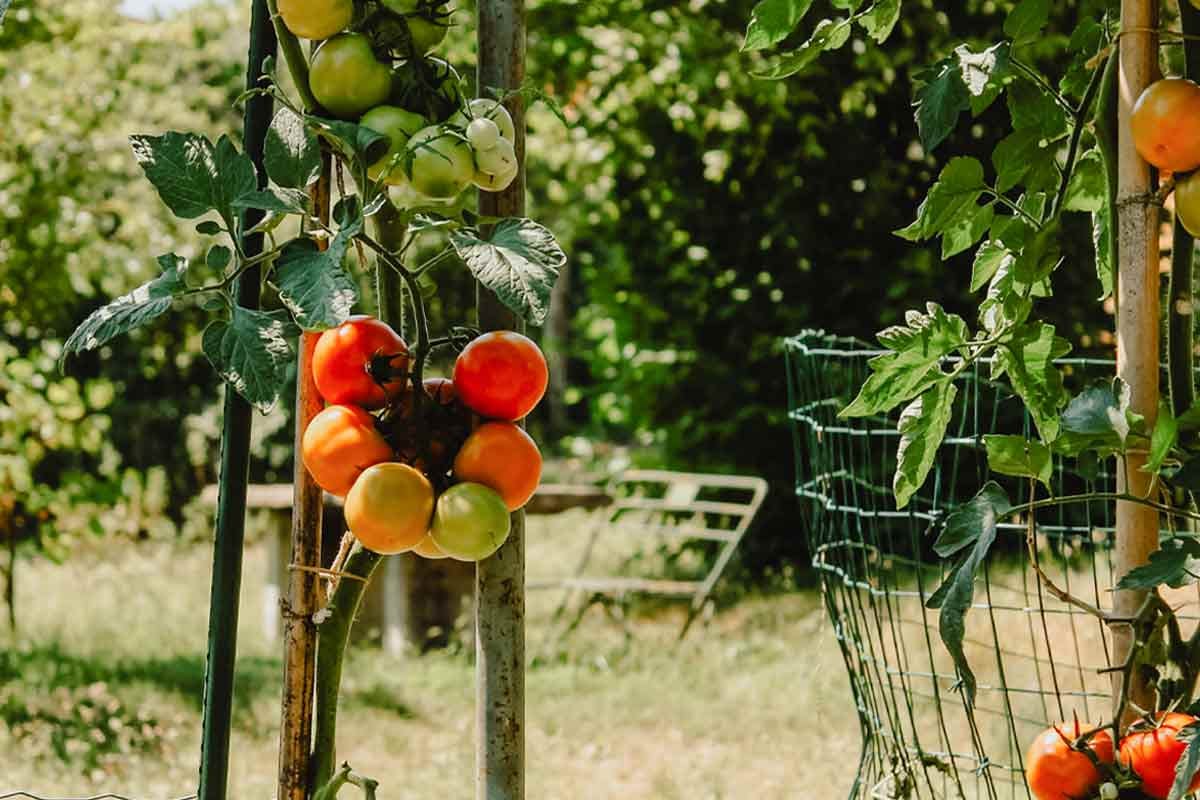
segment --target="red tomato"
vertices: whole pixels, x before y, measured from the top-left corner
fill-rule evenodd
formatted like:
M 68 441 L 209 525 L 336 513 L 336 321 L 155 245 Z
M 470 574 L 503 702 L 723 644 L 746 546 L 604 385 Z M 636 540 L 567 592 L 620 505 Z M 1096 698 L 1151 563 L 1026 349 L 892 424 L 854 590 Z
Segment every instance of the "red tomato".
M 1179 730 L 1196 721 L 1196 717 L 1179 713 L 1169 713 L 1159 716 L 1156 727 L 1126 733 L 1120 745 L 1121 762 L 1131 768 L 1142 780 L 1142 793 L 1157 800 L 1166 800 L 1175 778 L 1176 767 L 1186 747 L 1186 743 L 1178 740 L 1175 736 Z M 1187 794 L 1200 789 L 1200 774 L 1192 782 Z
M 521 334 L 510 331 L 497 331 L 484 334 L 470 342 L 458 356 L 453 371 L 453 383 L 460 399 L 469 408 L 484 417 L 504 421 L 515 421 L 527 415 L 543 397 L 548 383 L 548 370 L 545 358 L 535 343 Z
M 336 405 L 324 409 L 311 420 L 303 435 L 301 449 L 303 462 L 317 484 L 332 494 L 342 496 L 349 492 L 361 472 L 373 465 L 393 458 L 393 450 L 376 428 L 374 417 L 358 406 Z
M 386 323 L 361 314 L 351 318 L 337 327 L 322 333 L 315 347 L 312 366 L 315 383 L 322 397 L 331 404 L 353 404 L 368 408 L 380 408 L 405 389 L 407 381 L 403 375 L 390 380 L 381 386 L 369 372 L 373 364 L 380 368 L 390 367 L 393 373 L 405 371 L 409 366 L 408 348 L 403 339 Z
M 491 422 L 479 426 L 466 440 L 455 458 L 453 468 L 455 476 L 460 480 L 478 483 L 488 487 L 500 494 L 509 510 L 514 511 L 524 506 L 533 495 L 540 481 L 542 458 L 535 442 L 524 430 L 512 423 Z
M 1081 727 L 1076 723 L 1062 723 L 1041 733 L 1032 743 L 1026 757 L 1025 768 L 1029 789 L 1038 800 L 1081 800 L 1092 796 L 1099 785 L 1102 777 L 1087 754 L 1070 748 L 1070 742 L 1093 728 Z M 1103 729 L 1087 741 L 1100 763 L 1110 764 L 1113 760 L 1113 748 L 1111 734 Z

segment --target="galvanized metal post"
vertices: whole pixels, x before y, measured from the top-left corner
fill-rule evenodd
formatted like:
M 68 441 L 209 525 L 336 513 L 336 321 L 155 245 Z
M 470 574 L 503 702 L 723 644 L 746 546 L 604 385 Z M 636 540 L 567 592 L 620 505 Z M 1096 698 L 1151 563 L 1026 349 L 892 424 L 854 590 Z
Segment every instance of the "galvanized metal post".
M 1157 415 L 1159 396 L 1159 208 L 1154 198 L 1149 169 L 1133 145 L 1129 121 L 1133 106 L 1143 89 L 1157 75 L 1157 36 L 1152 32 L 1156 22 L 1154 0 L 1121 0 L 1121 28 L 1131 33 L 1120 38 L 1118 125 L 1118 183 L 1117 206 L 1118 234 L 1117 374 L 1131 389 L 1130 411 L 1143 415 L 1151 428 Z M 1158 547 L 1159 518 L 1156 510 L 1136 503 L 1118 501 L 1116 511 L 1115 569 L 1118 578 L 1147 561 L 1151 552 Z M 1139 496 L 1149 495 L 1153 476 L 1142 470 L 1148 453 L 1132 451 L 1119 463 L 1118 479 L 1120 490 Z M 1113 624 L 1114 664 L 1123 663 L 1134 644 L 1134 631 L 1129 624 Z M 1114 613 L 1129 619 L 1137 613 L 1147 593 L 1125 590 L 1114 593 Z M 1153 694 L 1135 670 L 1129 700 L 1143 708 L 1153 708 Z M 1120 673 L 1114 675 L 1114 698 L 1119 696 Z M 1124 723 L 1132 721 L 1137 713 L 1128 709 Z
M 231 720 L 244 534 L 252 408 L 249 404 L 227 385 L 224 402 L 224 423 L 212 577 L 198 798 L 202 800 L 223 800 L 227 794 Z M 275 55 L 277 42 L 265 0 L 253 0 L 246 81 L 247 89 L 258 84 L 265 58 Z M 244 118 L 244 147 L 257 169 L 260 185 L 267 183 L 262 164 L 264 139 L 271 120 L 273 102 L 269 96 L 257 96 L 247 101 Z M 242 307 L 257 308 L 260 298 L 260 269 L 248 269 L 237 282 L 237 301 Z M 261 252 L 262 236 L 246 236 L 242 243 L 247 256 Z M 242 219 L 243 229 L 249 229 L 262 218 L 261 212 L 247 210 Z
M 476 574 L 475 609 L 477 666 L 476 743 L 476 800 L 516 800 L 524 797 L 525 732 L 524 727 L 525 568 L 524 513 L 515 512 L 510 538 L 496 554 L 478 564 Z M 525 0 L 480 0 L 478 7 L 478 85 L 481 89 L 518 89 L 524 81 L 525 57 Z M 524 171 L 525 127 L 522 99 L 515 96 L 505 103 L 515 122 L 517 159 L 522 166 L 516 180 L 500 193 L 480 192 L 479 212 L 489 216 L 521 216 L 525 208 Z M 488 291 L 479 286 L 477 303 L 481 329 L 520 329 L 520 321 Z

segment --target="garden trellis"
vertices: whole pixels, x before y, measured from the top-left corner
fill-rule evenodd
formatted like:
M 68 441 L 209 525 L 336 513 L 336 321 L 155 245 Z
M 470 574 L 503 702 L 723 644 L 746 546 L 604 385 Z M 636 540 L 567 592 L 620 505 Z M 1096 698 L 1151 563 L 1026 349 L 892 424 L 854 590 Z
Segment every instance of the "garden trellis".
M 1027 435 L 1031 422 L 1011 388 L 988 379 L 988 365 L 975 365 L 960 375 L 954 413 L 928 482 L 905 510 L 896 510 L 891 491 L 898 431 L 895 416 L 849 419 L 837 417 L 868 374 L 867 360 L 879 351 L 860 341 L 811 332 L 786 341 L 790 406 L 797 470 L 796 489 L 806 535 L 834 631 L 844 656 L 865 746 L 851 798 L 936 797 L 1028 798 L 1022 773 L 1024 753 L 1035 734 L 1053 722 L 1074 717 L 1098 725 L 1112 715 L 1109 673 L 1114 657 L 1111 630 L 1097 618 L 1054 597 L 1038 579 L 1038 567 L 1058 586 L 1100 607 L 1110 607 L 1115 583 L 1113 503 L 1098 500 L 1036 512 L 1036 561 L 1027 556 L 1028 518 L 1014 518 L 1000 524 L 991 556 L 984 563 L 967 620 L 964 649 L 978 680 L 976 704 L 970 706 L 940 635 L 938 610 L 926 607 L 948 570 L 931 547 L 947 511 L 970 500 L 990 479 L 982 436 L 992 433 Z M 1081 475 L 1056 458 L 1051 484 L 1056 494 L 1113 490 L 1116 477 L 1104 469 Z M 1059 363 L 1070 384 L 1077 387 L 1113 376 L 1111 361 L 1070 358 Z M 1188 602 L 1180 617 L 1193 625 L 1195 592 L 1170 598 L 1172 604 Z M 1024 482 L 999 476 L 1012 498 L 1025 498 Z

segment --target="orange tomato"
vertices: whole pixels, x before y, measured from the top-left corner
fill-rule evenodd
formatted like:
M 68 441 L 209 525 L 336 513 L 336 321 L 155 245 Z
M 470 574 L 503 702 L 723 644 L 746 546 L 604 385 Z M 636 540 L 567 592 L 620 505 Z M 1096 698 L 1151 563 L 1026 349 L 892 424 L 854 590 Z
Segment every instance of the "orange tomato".
M 1200 85 L 1183 78 L 1167 78 L 1153 83 L 1145 89 L 1134 105 L 1130 120 L 1130 126 L 1135 146 L 1142 158 L 1159 169 L 1177 172 L 1187 172 L 1200 167 Z
M 1070 742 L 1094 728 L 1081 726 L 1077 723 L 1060 723 L 1039 734 L 1030 747 L 1025 760 L 1026 776 L 1030 790 L 1038 800 L 1080 800 L 1091 796 L 1100 784 L 1102 776 L 1087 754 L 1070 748 Z M 1088 739 L 1088 745 L 1101 763 L 1110 764 L 1113 760 L 1114 750 L 1110 733 L 1103 729 Z
M 511 512 L 523 507 L 533 495 L 540 481 L 542 462 L 540 452 L 535 442 L 523 429 L 512 423 L 491 422 L 481 425 L 465 440 L 454 461 L 453 470 L 457 479 L 481 484 L 498 492 Z
M 347 495 L 343 509 L 347 526 L 364 547 L 380 554 L 393 554 L 411 550 L 428 535 L 434 508 L 434 493 L 432 485 L 422 473 L 408 465 L 395 462 L 385 462 L 373 466 L 362 472 Z
M 301 455 L 304 464 L 318 485 L 332 494 L 342 496 L 349 492 L 361 472 L 372 465 L 391 459 L 394 451 L 375 427 L 375 420 L 368 412 L 356 406 L 335 405 L 324 409 L 311 420 L 304 433 L 301 446 Z
M 412 550 L 412 552 L 424 558 L 434 560 L 449 558 L 448 555 L 434 542 L 431 534 L 425 536 Z

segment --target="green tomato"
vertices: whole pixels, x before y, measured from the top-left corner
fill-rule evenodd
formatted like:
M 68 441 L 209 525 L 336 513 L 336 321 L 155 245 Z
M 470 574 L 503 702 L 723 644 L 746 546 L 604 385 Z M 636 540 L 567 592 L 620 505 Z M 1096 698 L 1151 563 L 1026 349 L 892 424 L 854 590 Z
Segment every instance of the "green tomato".
M 403 16 L 411 36 L 414 52 L 418 55 L 425 55 L 442 42 L 445 38 L 450 22 L 451 12 L 447 10 L 445 3 L 428 3 L 421 0 L 382 0 L 384 6 L 399 15 Z
M 1183 227 L 1194 237 L 1200 237 L 1200 172 L 1193 172 L 1177 180 L 1174 189 L 1174 200 L 1175 212 Z
M 493 490 L 478 483 L 464 482 L 449 488 L 437 499 L 430 536 L 439 549 L 451 558 L 462 561 L 479 561 L 491 555 L 508 539 L 511 526 L 509 511 L 500 495 Z
M 499 128 L 493 120 L 480 117 L 472 120 L 466 127 L 466 135 L 469 142 L 476 151 L 485 151 L 493 149 L 501 138 Z
M 461 77 L 445 60 L 432 57 L 405 60 L 394 69 L 394 88 L 392 98 L 394 104 L 434 121 L 442 122 L 462 106 Z
M 297 36 L 312 40 L 322 40 L 330 38 L 349 26 L 352 20 L 354 9 L 353 0 L 278 0 L 278 12 L 287 28 Z
M 466 112 L 461 110 L 448 120 L 449 124 L 457 125 L 466 128 L 472 119 L 481 117 L 495 122 L 502 138 L 515 142 L 515 128 L 513 120 L 506 108 L 494 99 L 482 98 L 475 98 L 469 102 L 469 119 Z
M 428 121 L 418 114 L 393 106 L 384 105 L 373 108 L 362 117 L 359 124 L 388 137 L 389 147 L 386 154 L 368 168 L 368 177 L 374 181 L 382 181 L 390 185 L 402 185 L 406 179 L 400 164 L 400 157 L 412 135 L 416 133 L 428 125 Z
M 434 125 L 425 128 L 418 132 L 409 140 L 404 161 L 404 168 L 413 189 L 426 197 L 437 200 L 453 200 L 471 183 L 475 173 L 475 167 L 473 153 L 468 143 L 444 126 Z
M 360 34 L 341 34 L 323 43 L 313 56 L 310 68 L 310 87 L 318 102 L 334 116 L 345 119 L 356 118 L 368 110 L 387 101 L 392 87 L 392 75 L 388 67 L 377 59 L 367 38 Z
M 491 149 L 475 152 L 476 171 L 472 181 L 479 188 L 494 192 L 500 191 L 508 187 L 516 177 L 519 167 L 513 144 L 509 139 L 500 138 Z M 482 120 L 474 120 L 473 125 Z

